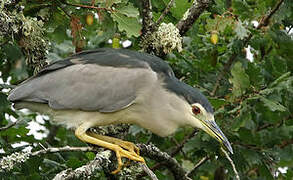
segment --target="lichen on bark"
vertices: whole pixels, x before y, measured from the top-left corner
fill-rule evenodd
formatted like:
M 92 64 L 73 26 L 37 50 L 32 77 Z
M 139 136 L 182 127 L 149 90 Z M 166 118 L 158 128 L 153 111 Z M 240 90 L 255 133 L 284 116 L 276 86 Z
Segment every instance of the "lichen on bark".
M 17 44 L 21 49 L 25 57 L 26 63 L 29 67 L 33 69 L 34 73 L 38 72 L 41 69 L 46 65 L 46 55 L 48 52 L 49 47 L 47 39 L 45 37 L 45 30 L 43 27 L 43 21 L 36 18 L 29 17 L 24 15 L 23 11 L 23 7 L 17 4 L 12 7 L 11 3 L 14 3 L 14 1 L 6 1 L 4 4 L 2 1 L 0 8 L 0 41 L 2 45 L 5 45 L 6 43 Z

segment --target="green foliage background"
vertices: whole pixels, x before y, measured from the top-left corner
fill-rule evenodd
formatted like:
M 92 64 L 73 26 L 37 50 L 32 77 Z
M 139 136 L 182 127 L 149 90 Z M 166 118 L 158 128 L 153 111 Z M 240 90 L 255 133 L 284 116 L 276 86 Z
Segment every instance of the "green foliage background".
M 215 110 L 215 119 L 232 144 L 234 151 L 232 158 L 239 172 L 242 179 L 270 179 L 291 180 L 293 176 L 293 69 L 293 1 L 285 0 L 279 8 L 270 19 L 267 26 L 256 30 L 252 21 L 260 22 L 262 18 L 269 14 L 279 1 L 273 0 L 234 0 L 230 1 L 214 0 L 208 9 L 203 13 L 184 37 L 184 48 L 182 52 L 174 52 L 163 58 L 172 66 L 177 77 L 189 84 L 198 88 L 208 97 Z M 10 2 L 1 3 L 0 13 L 10 14 L 10 30 L 4 29 L 8 18 L 0 15 L 2 29 L 0 35 L 0 76 L 3 81 L 17 84 L 32 75 L 35 69 L 40 68 L 45 64 L 44 59 L 53 62 L 61 59 L 75 52 L 76 48 L 89 49 L 101 47 L 111 47 L 107 40 L 114 38 L 115 33 L 120 33 L 120 41 L 131 40 L 132 44 L 129 49 L 140 50 L 140 32 L 141 26 L 139 13 L 143 8 L 139 2 L 134 0 L 108 0 L 98 6 L 105 9 L 98 10 L 86 8 L 78 8 L 69 4 L 80 4 L 89 5 L 91 0 L 72 0 L 67 2 L 63 0 L 51 1 L 35 0 L 31 1 L 15 1 L 17 5 Z M 27 122 L 34 120 L 37 114 L 26 114 L 15 111 L 7 100 L 7 85 L 0 84 L 0 126 L 5 126 L 11 122 L 8 115 L 23 119 L 19 124 L 5 131 L 0 131 L 0 148 L 6 153 L 0 153 L 1 158 L 26 147 L 12 148 L 12 144 L 23 141 L 28 142 L 35 151 L 43 148 L 38 143 L 59 147 L 67 145 L 74 146 L 81 146 L 86 145 L 74 137 L 73 133 L 61 127 L 57 128 L 46 121 L 44 126 L 50 130 L 57 129 L 56 137 L 52 139 L 46 138 L 37 141 L 32 135 L 28 135 Z M 219 173 L 224 175 L 225 179 L 234 179 L 234 175 L 231 165 L 219 150 L 219 144 L 205 133 L 200 132 L 185 144 L 181 152 L 177 153 L 175 157 L 185 170 L 190 170 L 202 157 L 208 157 L 207 161 L 197 169 L 192 178 L 205 180 L 220 178 Z M 52 179 L 57 173 L 66 168 L 76 168 L 93 159 L 93 153 L 66 152 L 59 154 L 49 154 L 31 158 L 8 172 L 0 172 L 0 179 Z M 173 137 L 163 138 L 158 137 L 138 127 L 132 126 L 127 139 L 137 143 L 144 143 L 151 142 L 166 152 L 171 152 L 178 142 L 182 142 L 194 129 L 188 128 L 180 129 Z M 175 4 L 163 21 L 176 24 L 182 17 L 185 12 L 193 3 L 186 0 L 176 0 Z M 154 20 L 158 19 L 168 3 L 168 0 L 152 0 Z M 78 32 L 80 37 L 71 37 L 71 14 L 79 19 L 83 29 Z M 159 179 L 172 179 L 172 175 L 165 167 L 155 171 Z M 100 18 L 95 18 L 92 25 L 86 24 L 86 15 L 98 13 Z M 254 61 L 250 62 L 246 57 L 246 46 L 250 45 Z M 212 31 L 216 31 L 219 38 L 218 44 L 213 44 L 210 39 Z M 232 56 L 236 56 L 231 65 L 226 70 L 225 65 Z M 288 168 L 286 173 L 279 173 L 279 167 Z M 150 166 L 156 163 L 147 159 Z

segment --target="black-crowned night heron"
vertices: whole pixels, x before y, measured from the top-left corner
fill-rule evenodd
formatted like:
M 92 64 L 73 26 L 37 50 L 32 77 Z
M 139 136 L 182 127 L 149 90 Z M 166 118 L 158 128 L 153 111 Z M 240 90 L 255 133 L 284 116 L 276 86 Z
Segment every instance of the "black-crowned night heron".
M 122 123 L 136 124 L 160 136 L 167 136 L 175 132 L 178 127 L 185 126 L 191 126 L 203 130 L 223 144 L 232 154 L 232 149 L 230 143 L 215 122 L 212 107 L 204 95 L 194 88 L 178 80 L 169 65 L 161 59 L 155 56 L 128 50 L 118 49 L 109 49 L 106 48 L 81 52 L 70 57 L 64 60 L 58 61 L 48 66 L 42 70 L 36 75 L 28 79 L 12 90 L 8 98 L 10 101 L 14 102 L 16 109 L 27 108 L 53 117 L 53 121 L 75 129 L 75 135 L 82 141 L 104 147 L 113 150 L 116 154 L 118 162 L 118 168 L 113 173 L 117 173 L 123 165 L 121 159 L 123 157 L 136 161 L 144 162 L 144 160 L 139 154 L 139 149 L 132 143 L 111 137 L 103 136 L 87 131 L 91 127 Z

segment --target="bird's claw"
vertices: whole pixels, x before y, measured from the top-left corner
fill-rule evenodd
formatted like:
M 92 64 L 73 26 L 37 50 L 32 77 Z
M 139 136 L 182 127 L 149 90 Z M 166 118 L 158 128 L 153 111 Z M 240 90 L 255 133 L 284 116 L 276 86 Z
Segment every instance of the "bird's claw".
M 121 158 L 123 157 L 127 158 L 131 160 L 140 162 L 145 163 L 145 162 L 144 158 L 140 156 L 135 152 L 127 151 L 123 149 L 120 147 L 114 150 L 116 154 L 117 162 L 118 160 L 118 165 L 117 169 L 111 172 L 112 174 L 116 174 L 120 171 L 123 166 L 123 163 Z

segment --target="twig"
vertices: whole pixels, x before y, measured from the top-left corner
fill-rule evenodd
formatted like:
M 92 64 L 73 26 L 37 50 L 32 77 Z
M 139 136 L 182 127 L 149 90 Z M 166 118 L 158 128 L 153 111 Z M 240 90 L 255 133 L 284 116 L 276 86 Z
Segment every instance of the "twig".
M 232 4 L 232 0 L 226 0 L 225 3 L 226 9 L 227 9 L 231 8 Z
M 259 23 L 257 27 L 257 29 L 259 29 L 263 27 L 268 25 L 269 24 L 269 20 L 273 15 L 274 14 L 275 14 L 280 7 L 281 5 L 284 1 L 285 0 L 280 0 L 275 6 L 271 12 L 266 16 L 263 18 L 262 19 Z
M 287 32 L 287 34 L 289 34 L 293 27 L 293 25 L 291 26 L 289 26 Z
M 261 53 L 261 56 L 260 61 L 262 61 L 266 56 L 267 55 L 273 50 L 273 46 L 270 46 L 268 50 L 266 52 L 265 49 L 263 53 Z
M 210 95 L 213 96 L 215 96 L 217 90 L 220 85 L 220 82 L 224 76 L 226 72 L 228 72 L 234 60 L 236 59 L 237 55 L 235 52 L 233 55 L 232 53 L 232 55 L 226 64 L 225 64 L 223 69 L 218 76 L 214 87 Z
M 43 154 L 50 153 L 57 153 L 63 151 L 97 151 L 92 147 L 73 147 L 65 146 L 67 147 L 51 148 L 46 148 L 38 151 L 32 152 L 15 152 L 7 156 L 1 158 L 0 161 L 0 172 L 3 171 L 8 171 L 12 170 L 15 166 L 16 164 L 25 162 L 26 161 L 31 157 L 36 156 Z
M 67 146 L 63 147 L 51 147 L 47 148 L 31 153 L 31 156 L 37 156 L 42 154 L 51 153 L 62 152 L 77 151 L 88 152 L 90 151 L 95 152 L 98 150 L 93 147 L 74 147 Z
M 257 127 L 256 132 L 257 130 L 257 132 L 267 128 L 275 126 L 275 124 L 264 124 L 264 125 Z
M 67 17 L 71 18 L 71 16 L 63 7 L 59 6 L 58 6 L 61 10 L 62 11 L 64 12 Z
M 12 123 L 11 123 L 6 126 L 2 127 L 0 127 L 0 131 L 3 131 L 8 129 L 14 126 L 23 120 L 21 119 L 16 121 Z
M 163 161 L 167 163 L 163 164 L 173 173 L 175 179 L 188 180 L 190 180 L 191 179 L 187 177 L 186 174 L 185 170 L 181 167 L 177 161 L 165 152 L 160 151 L 157 147 L 153 145 L 137 144 L 137 145 L 140 149 L 141 154 L 142 156 L 146 156 L 157 161 Z
M 62 2 L 65 4 L 71 6 L 85 8 L 91 9 L 102 10 L 113 11 L 113 10 L 109 8 L 105 8 L 93 6 L 78 4 L 71 4 L 66 2 Z
M 161 22 L 164 18 L 169 12 L 171 8 L 174 4 L 174 1 L 176 0 L 170 0 L 170 1 L 165 9 L 158 19 L 154 26 L 157 27 L 159 26 Z
M 12 88 L 10 89 L 12 89 L 16 87 L 15 85 L 4 84 L 0 84 L 0 89 Z
M 291 144 L 293 144 L 293 139 L 289 139 L 291 140 L 286 140 L 282 141 L 280 145 L 277 145 L 282 149 L 287 146 Z
M 189 177 L 193 175 L 197 169 L 209 159 L 206 155 L 205 157 L 204 157 L 194 166 L 192 170 L 191 170 L 185 175 Z
M 91 3 L 92 6 L 94 6 L 95 2 L 95 0 L 92 0 Z
M 140 165 L 144 171 L 145 172 L 147 173 L 152 180 L 158 180 L 158 179 L 154 173 L 152 173 L 154 172 L 150 170 L 146 164 L 142 163 L 140 163 Z
M 171 152 L 171 156 L 173 157 L 174 156 L 181 150 L 188 140 L 189 140 L 197 134 L 198 130 L 196 129 L 195 128 L 192 132 L 192 133 L 185 137 L 183 141 Z
M 235 60 L 237 58 L 238 54 L 235 53 L 234 52 L 228 61 L 224 66 L 223 70 L 219 74 L 214 87 L 211 93 L 211 96 L 213 96 L 215 95 L 217 90 L 220 85 L 220 82 L 223 77 L 227 71 L 228 73 L 232 64 Z M 283 2 L 285 0 L 280 0 L 275 6 L 273 9 L 267 16 L 263 17 L 256 28 L 257 29 L 261 29 L 263 27 L 268 25 L 269 21 L 269 20 L 273 15 L 279 8 Z M 245 47 L 246 46 L 252 37 L 253 36 L 252 33 L 244 40 L 243 47 Z
M 176 26 L 179 30 L 180 35 L 184 35 L 192 26 L 195 21 L 197 20 L 204 10 L 208 7 L 211 2 L 211 0 L 194 0 L 194 2 L 191 7 L 187 10 L 188 14 L 188 15 L 185 19 L 184 17 L 178 22 Z
M 49 126 L 49 133 L 47 137 L 47 142 L 50 144 L 54 144 L 55 139 L 54 139 L 58 131 L 59 127 L 60 126 L 53 125 L 52 124 L 50 128 Z
M 9 41 L 10 40 L 6 40 L 0 44 L 0 47 L 7 44 Z
M 262 151 L 263 149 L 259 147 L 255 146 L 257 145 L 249 144 L 244 144 L 240 142 L 233 142 L 234 145 L 239 145 L 245 147 L 245 148 L 257 151 Z
M 181 150 L 184 146 L 188 140 L 189 140 L 193 137 L 195 136 L 198 131 L 199 130 L 195 129 L 192 132 L 192 133 L 185 137 L 183 141 L 178 145 L 176 147 L 170 154 L 171 154 L 171 157 L 174 157 L 177 153 L 181 151 Z M 164 161 L 160 162 L 154 165 L 151 169 L 152 171 L 153 169 L 153 171 L 158 169 L 162 166 L 166 165 L 166 163 L 167 162 Z M 140 177 L 146 176 L 146 174 L 141 174 Z
M 225 155 L 226 157 L 229 161 L 231 165 L 236 176 L 236 179 L 239 180 L 240 180 L 240 178 L 237 170 L 234 163 L 233 162 L 233 161 L 230 157 L 227 151 L 225 151 L 221 146 L 221 150 Z

